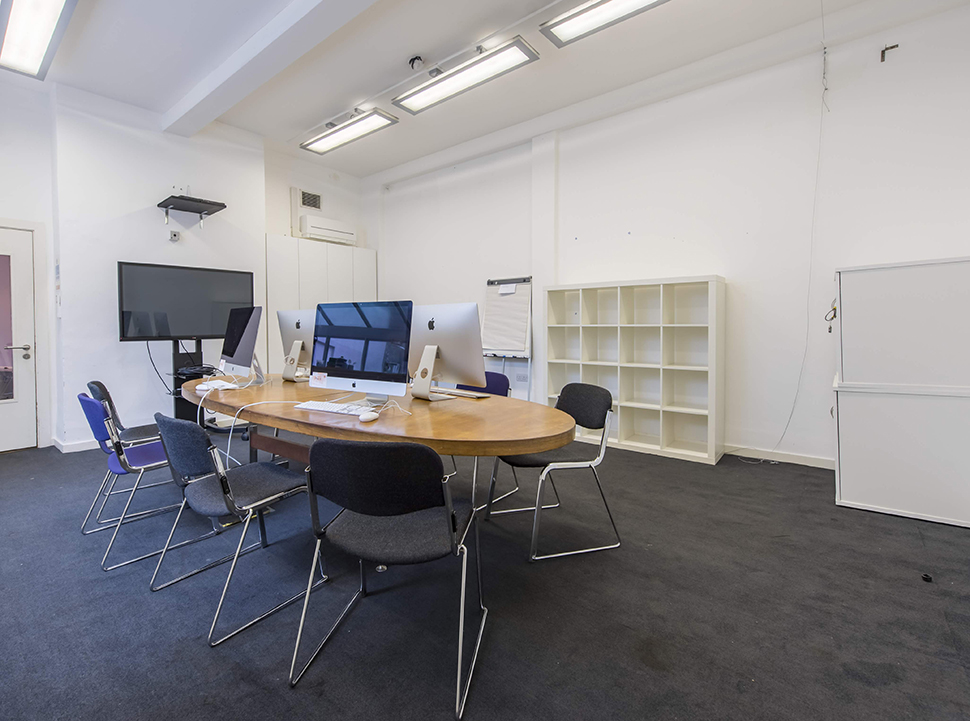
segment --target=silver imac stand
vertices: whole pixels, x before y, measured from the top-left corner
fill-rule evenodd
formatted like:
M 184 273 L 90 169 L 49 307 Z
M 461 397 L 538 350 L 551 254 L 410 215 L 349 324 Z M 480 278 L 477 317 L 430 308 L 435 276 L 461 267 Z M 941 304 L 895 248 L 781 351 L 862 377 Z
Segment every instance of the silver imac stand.
M 252 366 L 252 371 L 254 375 L 254 380 L 253 385 L 262 385 L 266 383 L 266 378 L 256 355 L 254 352 Z
M 434 376 L 435 365 L 439 357 L 439 349 L 437 345 L 426 345 L 422 353 L 421 359 L 411 389 L 412 397 L 432 401 L 448 400 L 455 397 L 439 393 L 432 392 L 432 380 Z
M 220 364 L 220 371 L 230 375 L 242 374 L 244 372 L 252 375 L 252 380 L 248 385 L 262 385 L 266 383 L 266 378 L 257 357 L 254 352 L 252 363 L 249 368 L 228 363 L 224 361 Z
M 291 349 L 284 362 L 284 368 L 282 374 L 282 381 L 299 382 L 305 382 L 309 380 L 310 368 L 299 365 L 299 359 L 303 350 L 303 341 L 297 340 L 293 342 Z

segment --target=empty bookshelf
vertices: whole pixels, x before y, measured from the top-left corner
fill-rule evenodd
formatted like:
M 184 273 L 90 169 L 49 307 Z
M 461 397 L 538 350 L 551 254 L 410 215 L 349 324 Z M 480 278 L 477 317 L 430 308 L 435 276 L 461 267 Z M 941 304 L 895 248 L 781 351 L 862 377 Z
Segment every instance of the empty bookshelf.
M 724 304 L 725 283 L 719 275 L 554 287 L 547 288 L 547 364 L 548 404 L 555 405 L 562 386 L 572 382 L 592 383 L 607 388 L 613 396 L 613 415 L 609 440 L 610 446 L 715 464 L 723 453 Z M 578 430 L 580 440 L 597 440 L 599 431 Z

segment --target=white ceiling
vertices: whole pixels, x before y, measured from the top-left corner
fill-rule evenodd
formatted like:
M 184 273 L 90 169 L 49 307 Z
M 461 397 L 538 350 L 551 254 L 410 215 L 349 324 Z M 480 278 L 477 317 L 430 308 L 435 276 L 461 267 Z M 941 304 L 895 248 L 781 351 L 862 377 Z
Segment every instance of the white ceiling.
M 539 52 L 540 60 L 412 118 L 389 103 L 401 90 L 383 96 L 374 103 L 400 118 L 399 124 L 321 157 L 328 166 L 363 177 L 655 75 L 819 17 L 819 0 L 674 0 L 559 50 L 536 30 L 541 23 L 578 3 L 567 0 L 502 35 L 522 34 Z M 383 0 L 328 42 L 320 45 L 220 117 L 225 122 L 292 146 L 307 131 L 411 74 L 405 61 L 416 52 L 431 62 L 473 45 L 486 36 L 548 4 L 548 0 L 495 0 L 457 3 L 453 0 Z M 829 13 L 859 0 L 825 0 Z
M 275 16 L 291 0 L 165 0 L 159 3 L 140 0 L 79 0 L 48 75 L 51 80 L 156 112 L 165 112 L 212 70 Z
M 309 51 L 280 71 L 260 69 L 258 57 L 236 78 L 235 97 L 210 118 L 256 133 L 291 150 L 322 122 L 362 104 L 382 90 L 413 76 L 406 60 L 420 53 L 428 65 L 468 48 L 509 25 L 496 42 L 520 33 L 537 49 L 541 60 L 414 117 L 392 107 L 388 100 L 402 91 L 401 87 L 370 102 L 400 117 L 400 124 L 321 157 L 297 150 L 301 156 L 361 178 L 438 151 L 819 18 L 820 0 L 674 0 L 559 50 L 537 31 L 538 25 L 581 1 L 565 0 L 516 25 L 525 16 L 548 5 L 547 0 L 378 0 L 369 6 L 358 0 L 357 8 L 324 34 L 315 34 L 310 13 L 288 31 L 310 33 Z M 288 0 L 179 0 L 151 4 L 129 0 L 81 0 L 50 72 L 49 79 L 164 114 L 209 76 L 230 66 L 230 56 L 289 4 Z M 340 7 L 353 6 L 353 0 L 293 0 L 289 10 L 301 5 L 333 20 Z M 862 0 L 825 0 L 826 13 L 837 12 Z M 281 31 L 276 43 L 293 46 Z

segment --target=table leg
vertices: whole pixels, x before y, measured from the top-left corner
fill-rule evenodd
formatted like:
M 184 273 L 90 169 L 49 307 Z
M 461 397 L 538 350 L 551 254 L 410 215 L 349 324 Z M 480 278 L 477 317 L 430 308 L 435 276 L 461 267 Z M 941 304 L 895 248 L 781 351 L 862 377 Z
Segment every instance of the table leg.
M 258 462 L 258 441 L 255 439 L 258 434 L 258 427 L 254 425 L 251 425 L 249 431 L 249 459 L 250 463 L 254 463 Z
M 474 456 L 473 469 L 471 501 L 472 500 L 473 514 L 476 507 L 477 497 L 477 480 L 479 461 L 479 457 Z

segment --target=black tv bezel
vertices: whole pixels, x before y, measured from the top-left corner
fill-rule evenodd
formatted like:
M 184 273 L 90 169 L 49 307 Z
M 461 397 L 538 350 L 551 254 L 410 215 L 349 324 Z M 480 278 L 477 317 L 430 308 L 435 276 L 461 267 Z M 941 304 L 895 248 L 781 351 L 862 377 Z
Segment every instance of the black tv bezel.
M 163 268 L 182 270 L 195 270 L 219 273 L 229 273 L 250 276 L 250 296 L 249 307 L 255 307 L 255 274 L 251 271 L 237 270 L 203 267 L 174 265 L 157 263 L 148 263 L 124 261 L 117 261 L 118 307 L 118 316 L 119 342 L 168 341 L 188 341 L 224 338 L 225 333 L 212 335 L 170 336 L 149 336 L 125 337 L 124 328 L 122 301 L 123 293 L 122 266 L 133 266 Z

